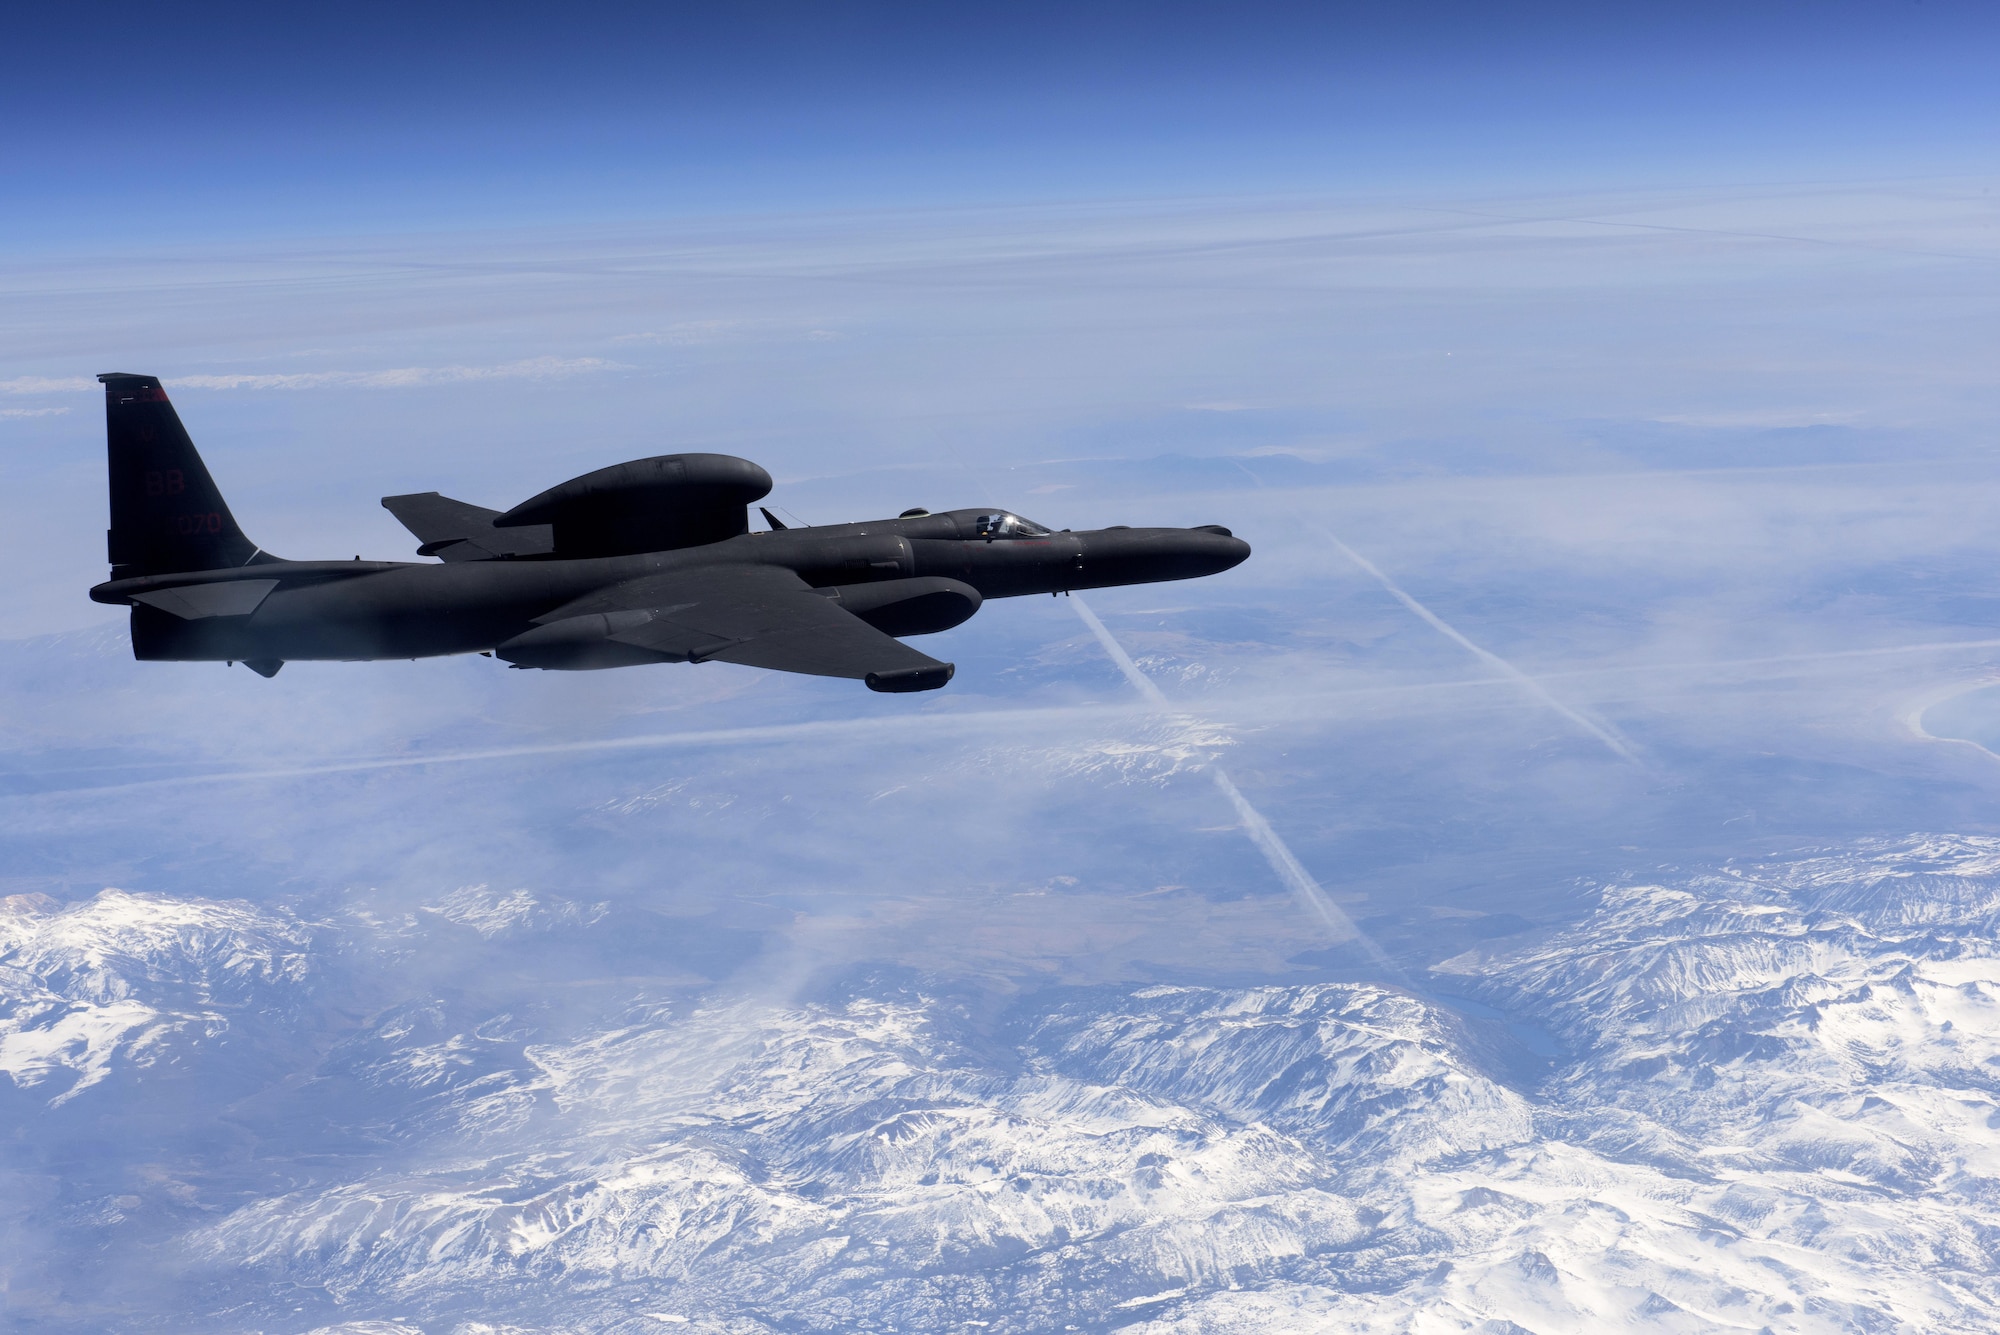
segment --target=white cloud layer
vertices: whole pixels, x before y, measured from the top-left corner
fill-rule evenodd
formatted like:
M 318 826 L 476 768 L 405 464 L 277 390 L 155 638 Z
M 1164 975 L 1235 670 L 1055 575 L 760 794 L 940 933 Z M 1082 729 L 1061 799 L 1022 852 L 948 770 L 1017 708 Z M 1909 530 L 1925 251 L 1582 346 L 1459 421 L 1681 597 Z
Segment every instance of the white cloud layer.
M 78 376 L 66 377 L 20 376 L 0 381 L 0 393 L 15 395 L 27 395 L 81 392 L 98 389 L 97 382 L 87 377 Z
M 486 366 L 459 365 L 406 367 L 377 371 L 330 371 L 295 373 L 253 373 L 197 374 L 172 377 L 164 382 L 167 386 L 217 390 L 252 389 L 298 390 L 328 387 L 393 388 L 420 387 L 500 379 L 548 379 L 628 369 L 628 365 L 599 358 L 563 358 L 545 356 Z
M 373 371 L 327 371 L 276 373 L 209 373 L 163 377 L 165 387 L 216 390 L 297 390 L 333 387 L 380 388 L 420 387 L 499 379 L 550 379 L 635 368 L 626 364 L 595 357 L 569 358 L 541 356 L 492 365 L 415 366 Z M 99 388 L 95 380 L 84 377 L 27 377 L 0 381 L 0 394 L 29 395 L 90 391 Z M 8 410 L 4 415 L 19 416 L 64 412 L 68 409 Z

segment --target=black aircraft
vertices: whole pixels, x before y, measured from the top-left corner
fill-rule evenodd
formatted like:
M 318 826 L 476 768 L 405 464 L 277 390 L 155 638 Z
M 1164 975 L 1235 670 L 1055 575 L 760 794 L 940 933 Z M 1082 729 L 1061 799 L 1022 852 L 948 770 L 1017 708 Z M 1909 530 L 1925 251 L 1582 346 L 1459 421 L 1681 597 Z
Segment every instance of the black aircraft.
M 895 638 L 943 631 L 966 621 L 986 599 L 1198 577 L 1235 567 L 1251 549 L 1222 526 L 1054 532 L 1005 510 L 906 511 L 895 520 L 790 528 L 762 509 L 771 531 L 749 532 L 747 509 L 771 491 L 770 475 L 747 460 L 716 454 L 663 455 L 602 468 L 554 487 L 502 513 L 426 492 L 381 501 L 441 563 L 281 559 L 252 544 L 237 525 L 156 377 L 106 373 L 112 578 L 90 590 L 94 601 L 130 606 L 133 650 L 138 660 L 239 661 L 268 678 L 288 660 L 369 660 L 490 652 L 516 667 L 569 670 L 716 660 L 791 672 L 861 679 L 874 691 L 905 692 L 941 688 L 955 670 Z

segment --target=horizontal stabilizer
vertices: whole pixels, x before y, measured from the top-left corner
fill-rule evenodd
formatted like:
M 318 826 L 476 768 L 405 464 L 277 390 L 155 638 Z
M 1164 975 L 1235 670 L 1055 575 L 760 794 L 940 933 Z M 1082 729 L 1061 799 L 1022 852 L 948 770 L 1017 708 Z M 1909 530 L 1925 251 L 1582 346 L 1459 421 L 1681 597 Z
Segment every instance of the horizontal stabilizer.
M 503 513 L 446 497 L 436 492 L 383 497 L 380 503 L 420 540 L 419 556 L 435 555 L 448 562 L 545 555 L 553 551 L 553 529 L 547 524 L 496 529 L 492 522 Z
M 130 601 L 160 609 L 184 620 L 250 615 L 280 582 L 274 579 L 251 579 L 192 584 L 133 593 Z

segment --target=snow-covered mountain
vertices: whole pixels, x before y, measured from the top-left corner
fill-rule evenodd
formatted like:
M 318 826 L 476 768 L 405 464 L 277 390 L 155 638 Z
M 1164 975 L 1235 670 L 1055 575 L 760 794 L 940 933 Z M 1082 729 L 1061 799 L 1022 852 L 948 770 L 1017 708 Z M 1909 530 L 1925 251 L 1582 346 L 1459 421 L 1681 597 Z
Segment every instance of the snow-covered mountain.
M 127 1079 L 145 1078 L 188 1061 L 197 1047 L 221 1041 L 248 1018 L 291 1010 L 310 967 L 311 928 L 287 914 L 266 912 L 243 904 L 136 895 L 110 889 L 65 910 L 44 894 L 16 895 L 0 901 L 0 1070 L 14 1086 L 59 1107 L 116 1073 Z
M 11 1169 L 22 1182 L 77 1119 L 131 1118 L 156 1087 L 208 1090 L 213 1118 L 257 1142 L 232 1172 L 125 1174 L 7 1204 L 10 1237 L 46 1227 L 142 1258 L 174 1300 L 117 1294 L 116 1323 L 128 1328 L 287 1331 L 1173 1331 L 1993 1330 L 2000 1317 L 2000 1101 L 2000 840 L 1925 837 L 1603 888 L 1597 908 L 1568 929 L 1455 957 L 1409 987 L 1359 983 L 1053 988 L 1001 1005 L 906 972 L 868 974 L 827 995 L 719 1001 L 633 989 L 610 1009 L 553 1013 L 520 984 L 401 996 L 383 958 L 474 948 L 481 975 L 550 949 L 564 933 L 618 930 L 602 906 L 472 887 L 411 916 L 314 918 L 234 903 L 106 892 L 70 905 L 16 897 L 0 917 L 1 1051 L 18 1128 Z

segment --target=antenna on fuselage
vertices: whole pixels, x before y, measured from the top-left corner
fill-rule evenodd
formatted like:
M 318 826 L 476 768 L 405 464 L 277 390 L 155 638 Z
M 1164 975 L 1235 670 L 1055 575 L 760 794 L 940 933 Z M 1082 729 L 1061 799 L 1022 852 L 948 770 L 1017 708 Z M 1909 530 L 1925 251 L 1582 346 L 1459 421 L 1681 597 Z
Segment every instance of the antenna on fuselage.
M 771 531 L 785 531 L 790 527 L 778 519 L 769 508 L 760 506 L 759 511 L 770 527 Z

